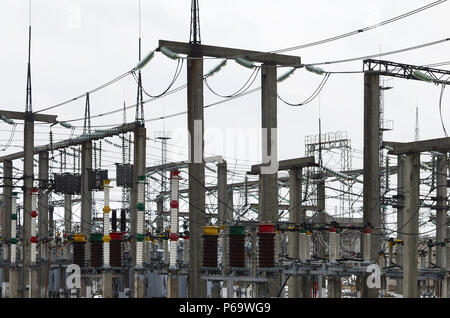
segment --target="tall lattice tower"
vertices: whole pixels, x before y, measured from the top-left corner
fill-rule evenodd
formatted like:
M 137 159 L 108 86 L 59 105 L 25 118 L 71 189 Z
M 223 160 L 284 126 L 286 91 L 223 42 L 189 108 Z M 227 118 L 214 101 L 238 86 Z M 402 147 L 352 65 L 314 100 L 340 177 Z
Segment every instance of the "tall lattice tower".
M 323 166 L 335 170 L 346 171 L 350 171 L 352 166 L 352 154 L 351 141 L 348 137 L 346 132 L 329 132 L 329 133 L 307 136 L 305 138 L 305 156 L 322 156 Z M 339 200 L 340 209 L 339 213 L 343 218 L 347 213 L 348 217 L 352 217 L 351 208 L 351 201 L 350 190 L 352 186 L 348 180 L 340 180 L 340 190 L 341 194 Z M 312 196 L 309 204 L 316 205 L 315 199 Z M 308 174 L 310 175 L 316 173 L 308 168 Z M 308 188 L 308 184 L 305 189 L 305 192 Z M 339 158 L 335 158 L 338 153 Z M 337 150 L 337 153 L 332 150 Z

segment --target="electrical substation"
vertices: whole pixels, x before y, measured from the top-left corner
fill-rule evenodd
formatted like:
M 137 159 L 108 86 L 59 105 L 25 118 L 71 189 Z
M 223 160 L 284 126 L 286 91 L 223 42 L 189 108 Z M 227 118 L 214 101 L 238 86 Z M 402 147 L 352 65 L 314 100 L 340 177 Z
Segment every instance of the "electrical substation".
M 356 167 L 352 161 L 354 151 L 348 131 L 323 132 L 320 121 L 318 134 L 306 136 L 298 126 L 296 138 L 304 139 L 304 156 L 280 161 L 278 139 L 283 128 L 278 125 L 278 109 L 287 102 L 278 95 L 278 86 L 296 72 L 311 72 L 322 81 L 309 100 L 291 106 L 306 105 L 317 97 L 335 72 L 328 72 L 319 64 L 309 64 L 297 55 L 208 45 L 201 42 L 199 0 L 192 0 L 189 42 L 159 40 L 156 50 L 141 56 L 141 39 L 139 35 L 139 61 L 132 69 L 101 86 L 65 102 L 37 110 L 33 108 L 31 68 L 32 28 L 29 24 L 27 85 L 25 111 L 0 110 L 1 124 L 11 130 L 11 140 L 17 126 L 23 127 L 23 151 L 0 154 L 2 191 L 1 220 L 1 298 L 321 298 L 450 297 L 450 241 L 448 188 L 450 184 L 450 137 L 420 140 L 417 113 L 416 140 L 408 142 L 388 139 L 387 132 L 395 130 L 394 123 L 384 116 L 389 93 L 395 89 L 394 80 L 442 86 L 441 97 L 450 78 L 450 70 L 397 62 L 387 56 L 396 52 L 381 53 L 359 58 L 363 93 L 363 167 Z M 223 96 L 223 100 L 233 100 L 250 93 L 260 93 L 261 162 L 253 163 L 241 172 L 242 180 L 235 179 L 236 167 L 223 153 L 206 154 L 204 147 L 205 102 L 204 89 L 213 91 L 208 80 L 232 63 L 251 71 L 252 75 L 244 87 L 234 95 Z M 187 158 L 183 161 L 168 161 L 168 150 L 172 136 L 165 130 L 150 137 L 147 118 L 152 110 L 145 105 L 179 91 L 186 95 L 187 108 L 183 114 L 188 128 Z M 135 104 L 113 111 L 125 113 L 122 125 L 91 126 L 92 98 L 98 91 L 127 77 L 134 78 L 136 86 Z M 162 95 L 150 95 L 145 88 L 145 79 L 141 72 L 158 54 L 178 65 L 172 83 Z M 59 109 L 75 100 L 85 103 L 83 125 L 79 130 Z M 359 34 L 439 5 L 445 1 L 435 2 L 395 18 L 342 36 Z M 35 126 L 47 128 L 48 143 L 35 145 Z M 158 157 L 159 164 L 149 166 L 146 160 L 150 148 Z M 188 79 L 185 86 L 172 87 L 180 74 Z M 135 108 L 135 120 L 126 120 L 125 109 Z M 205 59 L 214 60 L 217 66 L 205 72 Z M 335 202 L 336 210 L 327 210 L 327 200 Z M 62 140 L 55 133 L 59 129 L 68 132 Z M 422 45 L 431 46 L 449 41 L 445 39 Z M 258 88 L 250 88 L 259 75 Z M 343 61 L 331 61 L 323 64 L 338 64 Z M 398 51 L 416 50 L 417 46 Z

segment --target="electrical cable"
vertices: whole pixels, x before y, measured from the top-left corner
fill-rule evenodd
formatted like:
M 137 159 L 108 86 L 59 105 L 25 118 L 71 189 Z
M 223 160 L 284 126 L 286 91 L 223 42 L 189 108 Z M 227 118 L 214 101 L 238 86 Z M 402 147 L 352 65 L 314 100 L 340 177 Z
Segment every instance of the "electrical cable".
M 204 78 L 204 82 L 208 89 L 214 94 L 220 97 L 225 98 L 230 98 L 235 97 L 241 94 L 241 93 L 245 93 L 253 84 L 256 79 L 259 72 L 261 68 L 260 67 L 256 67 L 253 71 L 252 73 L 243 86 L 238 90 L 230 95 L 225 95 L 218 93 L 214 90 L 212 89 L 207 80 L 207 77 Z
M 309 97 L 304 101 L 296 104 L 288 102 L 282 98 L 281 98 L 279 94 L 277 94 L 278 97 L 281 101 L 290 106 L 295 107 L 305 106 L 306 105 L 313 101 L 320 94 L 328 80 L 330 76 L 330 75 L 328 72 L 324 77 L 319 85 L 310 97 Z

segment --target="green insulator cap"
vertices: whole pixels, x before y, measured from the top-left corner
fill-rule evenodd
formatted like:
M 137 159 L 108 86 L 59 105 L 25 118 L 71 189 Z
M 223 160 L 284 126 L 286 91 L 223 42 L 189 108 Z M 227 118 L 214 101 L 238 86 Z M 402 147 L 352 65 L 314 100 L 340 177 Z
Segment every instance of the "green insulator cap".
M 245 235 L 245 227 L 240 225 L 235 225 L 237 226 L 231 226 L 230 229 L 230 235 Z
M 145 176 L 138 176 L 138 181 L 145 181 Z
M 9 241 L 10 244 L 17 244 L 18 241 L 17 238 L 11 238 Z
M 11 214 L 11 215 L 10 219 L 13 220 L 17 220 L 17 214 Z
M 93 242 L 102 242 L 103 240 L 103 234 L 101 233 L 91 233 L 90 237 L 90 241 Z
M 142 211 L 146 210 L 145 209 L 145 204 L 143 203 L 138 203 L 137 206 L 137 210 Z
M 136 240 L 139 242 L 143 242 L 145 238 L 145 235 L 143 234 L 137 234 L 136 236 Z

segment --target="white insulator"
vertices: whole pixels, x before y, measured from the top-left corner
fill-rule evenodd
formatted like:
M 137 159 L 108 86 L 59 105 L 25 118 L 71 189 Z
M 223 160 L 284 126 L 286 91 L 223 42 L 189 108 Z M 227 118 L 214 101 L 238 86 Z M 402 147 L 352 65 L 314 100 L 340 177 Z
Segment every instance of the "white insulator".
M 11 210 L 12 214 L 16 214 L 17 204 L 17 197 L 12 197 L 11 206 Z
M 311 235 L 306 234 L 305 247 L 305 257 L 307 260 L 311 259 Z
M 145 184 L 143 183 L 138 183 L 137 192 L 138 190 L 137 197 L 137 203 L 144 203 L 145 201 Z
M 36 243 L 31 243 L 31 263 L 36 263 Z
M 17 234 L 16 223 L 18 221 L 14 220 L 11 220 L 11 238 L 16 238 Z
M 144 219 L 143 215 L 143 211 L 137 211 L 137 234 L 143 234 L 144 227 L 143 226 Z
M 34 236 L 36 236 L 36 225 L 35 218 L 32 218 L 31 223 L 31 234 L 32 238 Z
M 170 262 L 169 266 L 172 268 L 174 268 L 176 267 L 177 255 L 177 241 L 170 241 L 170 252 L 169 256 Z
M 306 261 L 306 233 L 300 233 L 299 246 L 300 244 L 300 260 L 302 261 Z
M 189 240 L 186 240 L 186 238 L 183 242 L 183 261 L 186 265 L 189 261 Z
M 36 192 L 33 192 L 32 195 L 32 200 L 31 204 L 32 202 L 31 210 L 33 211 L 37 211 L 37 197 L 38 197 Z
M 337 257 L 336 244 L 337 240 L 336 239 L 336 232 L 330 232 L 329 235 L 329 258 L 330 262 L 336 262 Z
M 136 245 L 136 265 L 138 266 L 142 266 L 143 262 L 143 242 L 137 242 Z
M 105 206 L 109 206 L 110 196 L 109 194 L 110 192 L 109 186 L 105 186 L 104 189 L 104 204 Z
M 178 210 L 172 207 L 170 217 L 171 217 L 170 222 L 171 220 L 171 233 L 177 233 L 178 231 Z
M 105 235 L 109 235 L 110 231 L 110 228 L 109 213 L 104 213 L 103 218 L 104 218 L 103 222 L 104 220 L 104 233 Z
M 369 263 L 371 259 L 371 233 L 365 233 L 363 234 L 364 248 L 364 262 Z
M 108 267 L 110 264 L 110 243 L 108 242 L 104 242 L 103 245 L 103 262 L 105 267 Z
M 16 261 L 16 244 L 11 244 L 11 263 L 13 263 L 13 265 Z

